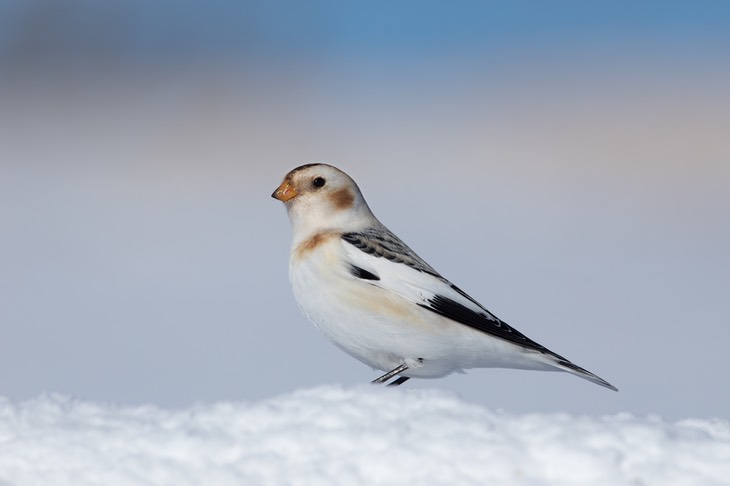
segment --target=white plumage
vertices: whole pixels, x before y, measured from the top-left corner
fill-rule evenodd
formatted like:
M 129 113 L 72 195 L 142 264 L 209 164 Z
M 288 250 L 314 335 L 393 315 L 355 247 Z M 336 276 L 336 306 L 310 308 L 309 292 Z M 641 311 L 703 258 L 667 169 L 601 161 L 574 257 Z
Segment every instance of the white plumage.
M 290 278 L 295 298 L 303 314 L 324 334 L 341 349 L 369 366 L 402 377 L 394 384 L 399 384 L 411 377 L 436 378 L 471 368 L 495 367 L 568 372 L 614 390 L 612 385 L 526 337 L 499 319 L 437 272 L 375 218 L 354 181 L 340 169 L 324 164 L 310 164 L 291 170 L 272 196 L 285 203 L 292 224 L 293 238 L 290 259 Z

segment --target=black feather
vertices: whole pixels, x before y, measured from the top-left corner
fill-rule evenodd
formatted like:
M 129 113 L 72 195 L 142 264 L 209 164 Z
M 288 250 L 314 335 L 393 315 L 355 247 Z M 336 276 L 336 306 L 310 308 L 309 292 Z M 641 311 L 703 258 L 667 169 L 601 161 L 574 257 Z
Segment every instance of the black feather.
M 567 362 L 568 361 L 527 337 L 504 322 L 487 312 L 477 312 L 449 298 L 436 294 L 433 298 L 427 300 L 427 304 L 419 304 L 420 306 L 445 317 L 483 332 L 506 340 L 527 348 L 552 355 Z
M 368 271 L 354 265 L 350 265 L 350 270 L 351 274 L 358 278 L 366 280 L 372 280 L 376 281 L 380 280 L 380 277 Z

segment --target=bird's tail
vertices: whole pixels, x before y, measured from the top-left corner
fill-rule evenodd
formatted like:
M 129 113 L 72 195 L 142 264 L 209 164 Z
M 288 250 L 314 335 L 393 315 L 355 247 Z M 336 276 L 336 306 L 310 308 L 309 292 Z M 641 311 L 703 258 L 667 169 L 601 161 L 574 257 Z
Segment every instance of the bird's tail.
M 618 391 L 618 389 L 600 377 L 574 364 L 566 359 L 559 356 L 555 356 L 555 360 L 552 365 L 561 370 L 565 371 L 614 391 Z

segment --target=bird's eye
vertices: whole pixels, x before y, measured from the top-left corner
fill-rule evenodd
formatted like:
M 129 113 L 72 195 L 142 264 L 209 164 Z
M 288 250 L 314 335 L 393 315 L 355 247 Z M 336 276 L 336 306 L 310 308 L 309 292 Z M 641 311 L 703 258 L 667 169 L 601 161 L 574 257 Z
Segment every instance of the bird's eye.
M 320 177 L 317 177 L 313 179 L 312 183 L 314 187 L 319 188 L 323 187 L 324 186 L 326 182 L 324 178 Z

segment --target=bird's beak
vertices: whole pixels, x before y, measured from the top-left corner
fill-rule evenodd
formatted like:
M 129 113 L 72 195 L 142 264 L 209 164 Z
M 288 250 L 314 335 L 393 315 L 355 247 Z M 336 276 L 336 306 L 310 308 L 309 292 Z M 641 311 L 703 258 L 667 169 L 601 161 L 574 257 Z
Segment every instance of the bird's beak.
M 273 192 L 271 196 L 276 199 L 283 202 L 287 202 L 296 196 L 297 192 L 293 185 L 291 185 L 288 180 L 284 180 L 278 188 Z

